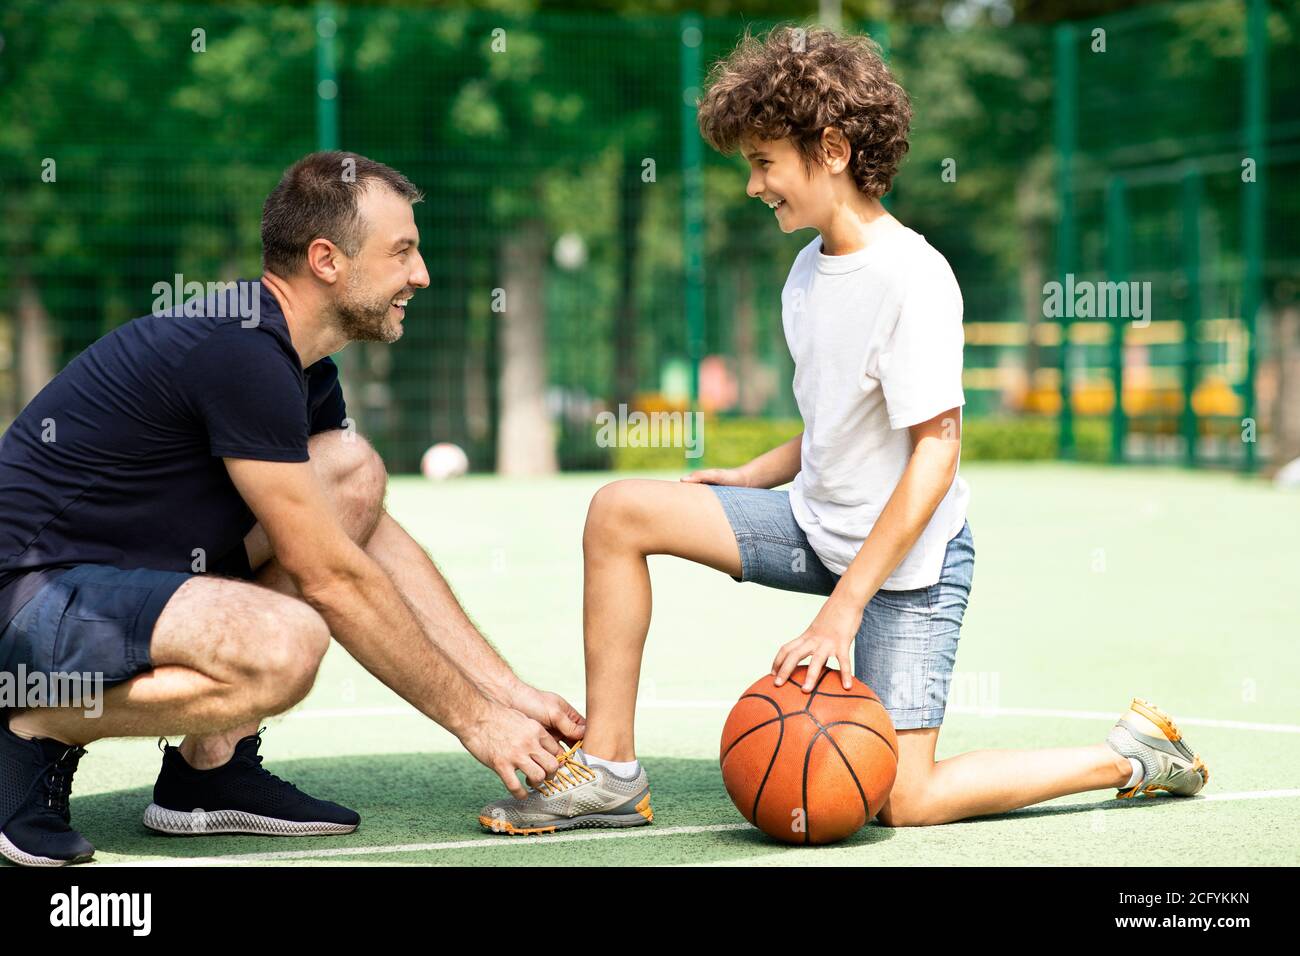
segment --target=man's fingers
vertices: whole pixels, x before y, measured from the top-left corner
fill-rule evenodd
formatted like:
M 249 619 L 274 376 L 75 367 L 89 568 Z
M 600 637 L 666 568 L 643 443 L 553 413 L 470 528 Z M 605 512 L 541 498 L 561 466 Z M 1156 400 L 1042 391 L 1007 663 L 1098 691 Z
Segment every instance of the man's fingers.
M 586 723 L 580 717 L 576 718 L 566 715 L 562 715 L 560 726 L 563 734 L 568 740 L 575 741 L 581 739 L 585 734 Z
M 542 768 L 547 778 L 551 776 L 558 770 L 560 765 L 556 757 L 548 753 L 532 755 L 534 759 Z
M 563 734 L 572 740 L 576 741 L 584 735 L 586 726 L 585 718 L 569 703 L 561 699 L 562 711 L 559 726 Z
M 523 772 L 529 785 L 535 788 L 544 780 L 551 775 L 542 764 L 542 759 L 549 759 L 554 763 L 553 758 L 546 758 L 542 755 L 531 755 L 516 761 L 517 769 Z
M 514 772 L 513 767 L 509 770 L 498 770 L 498 774 L 503 784 L 511 794 L 517 799 L 522 800 L 527 798 L 527 791 L 519 782 Z
M 556 742 L 550 734 L 544 732 L 538 735 L 538 741 L 542 748 L 550 755 L 557 755 L 563 752 L 564 749 L 560 743 Z
M 841 674 L 842 683 L 844 690 L 848 691 L 852 689 L 852 675 L 847 661 L 840 659 L 837 655 L 837 661 Z

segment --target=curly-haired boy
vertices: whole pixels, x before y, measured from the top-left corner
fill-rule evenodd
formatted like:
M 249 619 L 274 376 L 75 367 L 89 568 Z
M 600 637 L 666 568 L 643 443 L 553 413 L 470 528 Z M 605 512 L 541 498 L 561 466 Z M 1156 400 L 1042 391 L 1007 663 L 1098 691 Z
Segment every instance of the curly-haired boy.
M 1072 793 L 1117 786 L 1121 798 L 1162 790 L 1185 796 L 1199 792 L 1209 775 L 1165 713 L 1136 697 L 1103 744 L 1031 751 L 976 751 L 935 762 L 935 751 L 973 577 L 975 551 L 967 514 L 970 488 L 959 475 L 963 344 L 961 292 L 945 257 L 881 205 L 908 147 L 911 106 L 871 39 L 820 29 L 781 26 L 762 39 L 747 35 L 731 55 L 714 66 L 698 109 L 699 128 L 710 145 L 727 154 L 740 149 L 750 166 L 747 194 L 768 204 L 783 232 L 812 228 L 818 233 L 796 256 L 782 295 L 783 328 L 795 364 L 794 393 L 805 426 L 802 434 L 738 468 L 699 470 L 679 482 L 627 479 L 604 486 L 591 503 L 584 536 L 587 717 L 585 740 L 562 757 L 560 770 L 524 800 L 501 800 L 482 809 L 480 823 L 496 832 L 543 833 L 580 827 L 640 825 L 652 820 L 647 774 L 634 756 L 634 708 L 652 601 L 646 556 L 667 553 L 712 567 L 742 581 L 828 596 L 811 625 L 777 651 L 771 672 L 779 685 L 809 658 L 802 685 L 807 693 L 834 674 L 849 688 L 849 667 L 881 697 L 898 732 L 898 774 L 888 801 L 865 812 L 889 826 L 936 824 L 1009 810 Z

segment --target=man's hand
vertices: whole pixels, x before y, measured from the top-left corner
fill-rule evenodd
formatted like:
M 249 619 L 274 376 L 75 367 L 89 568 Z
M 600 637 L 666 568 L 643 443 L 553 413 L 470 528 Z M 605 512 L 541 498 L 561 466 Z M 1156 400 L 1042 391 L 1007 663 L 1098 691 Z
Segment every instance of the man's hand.
M 515 709 L 492 703 L 484 718 L 471 724 L 460 738 L 462 745 L 481 763 L 497 774 L 510 793 L 518 799 L 525 799 L 528 793 L 515 776 L 516 771 L 522 771 L 529 784 L 535 787 L 557 770 L 560 764 L 554 756 L 562 752 L 562 748 L 539 722 Z
M 850 690 L 852 685 L 849 656 L 852 645 L 860 626 L 864 609 L 853 600 L 836 597 L 833 593 L 808 629 L 798 637 L 782 646 L 775 658 L 771 672 L 775 677 L 775 683 L 778 687 L 786 680 L 804 657 L 811 656 L 803 692 L 810 692 L 816 685 L 822 669 L 832 656 L 838 663 L 844 690 Z
M 563 742 L 576 743 L 586 735 L 586 722 L 584 716 L 558 694 L 542 691 L 522 682 L 513 692 L 508 702 L 510 706 L 539 722 L 555 737 Z

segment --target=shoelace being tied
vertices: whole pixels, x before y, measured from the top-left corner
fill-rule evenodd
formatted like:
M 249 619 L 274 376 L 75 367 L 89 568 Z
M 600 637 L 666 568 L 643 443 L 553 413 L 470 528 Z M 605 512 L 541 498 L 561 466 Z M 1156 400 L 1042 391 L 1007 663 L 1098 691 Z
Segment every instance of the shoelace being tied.
M 545 795 L 550 796 L 596 778 L 595 772 L 573 756 L 582 746 L 581 740 L 559 757 L 559 767 L 551 776 L 538 785 L 537 789 Z

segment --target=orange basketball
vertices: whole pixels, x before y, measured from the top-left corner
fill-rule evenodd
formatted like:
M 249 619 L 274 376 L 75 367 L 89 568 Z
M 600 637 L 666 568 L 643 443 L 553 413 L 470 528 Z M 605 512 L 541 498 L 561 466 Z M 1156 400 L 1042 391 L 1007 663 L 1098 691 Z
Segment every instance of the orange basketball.
M 827 667 L 810 694 L 802 691 L 808 668 L 800 665 L 780 688 L 768 674 L 750 686 L 729 714 L 722 733 L 720 758 L 724 783 L 733 802 L 747 820 L 775 839 L 797 844 L 824 844 L 844 839 L 861 829 L 888 799 L 897 771 L 897 738 L 889 714 L 872 689 L 855 678 L 849 691 L 844 691 L 839 671 Z

